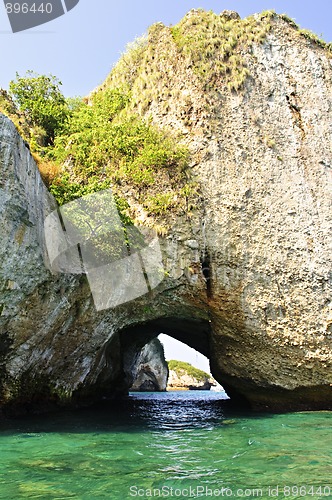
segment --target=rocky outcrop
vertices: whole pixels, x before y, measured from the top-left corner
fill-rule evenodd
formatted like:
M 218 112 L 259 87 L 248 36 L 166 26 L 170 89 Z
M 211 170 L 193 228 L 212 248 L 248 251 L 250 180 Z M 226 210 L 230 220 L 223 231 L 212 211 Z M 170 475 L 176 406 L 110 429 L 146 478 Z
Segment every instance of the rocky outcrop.
M 1 402 L 3 406 L 48 408 L 52 404 L 81 404 L 126 390 L 128 386 L 123 368 L 123 356 L 132 349 L 138 351 L 160 333 L 167 333 L 209 356 L 212 374 L 233 399 L 249 401 L 253 408 L 274 410 L 332 408 L 332 276 L 331 271 L 332 237 L 332 132 L 331 128 L 332 86 L 331 54 L 317 43 L 299 34 L 295 28 L 280 18 L 273 18 L 271 30 L 261 43 L 254 43 L 242 55 L 250 75 L 238 92 L 226 85 L 220 75 L 211 87 L 204 85 L 183 52 L 179 53 L 169 28 L 160 26 L 154 34 L 154 60 L 158 67 L 159 94 L 149 101 L 148 115 L 161 127 L 169 127 L 182 133 L 191 152 L 191 172 L 200 187 L 201 200 L 192 216 L 175 218 L 170 233 L 160 240 L 166 276 L 159 286 L 133 302 L 96 312 L 85 275 L 52 274 L 48 269 L 43 237 L 43 221 L 56 205 L 44 186 L 29 151 L 8 119 L 0 116 L 0 352 Z M 167 86 L 167 112 L 162 92 Z
M 131 363 L 128 363 L 128 355 L 125 356 L 124 368 L 125 372 L 130 374 L 130 378 L 134 379 L 129 391 L 154 392 L 166 391 L 168 375 L 168 366 L 165 360 L 163 347 L 160 341 L 156 338 L 147 343 L 140 352 L 134 352 L 135 356 Z
M 171 391 L 174 390 L 176 391 L 181 390 L 210 390 L 213 385 L 212 381 L 208 380 L 204 382 L 197 381 L 196 379 L 187 375 L 178 376 L 174 370 L 170 370 L 169 379 L 167 390 Z
M 188 366 L 189 372 L 185 367 L 181 369 L 169 369 L 169 376 L 167 386 L 167 390 L 209 390 L 216 384 L 212 377 L 207 374 L 202 373 L 198 376 L 190 372 L 193 367 L 190 365 Z

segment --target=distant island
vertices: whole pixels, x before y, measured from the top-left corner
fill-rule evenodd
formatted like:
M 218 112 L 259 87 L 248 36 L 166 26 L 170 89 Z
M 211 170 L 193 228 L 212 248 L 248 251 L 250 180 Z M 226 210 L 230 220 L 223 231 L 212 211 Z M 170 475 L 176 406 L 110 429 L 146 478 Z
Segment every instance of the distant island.
M 169 375 L 167 385 L 167 390 L 210 390 L 212 386 L 217 385 L 211 375 L 193 366 L 189 363 L 183 361 L 173 360 L 168 361 Z

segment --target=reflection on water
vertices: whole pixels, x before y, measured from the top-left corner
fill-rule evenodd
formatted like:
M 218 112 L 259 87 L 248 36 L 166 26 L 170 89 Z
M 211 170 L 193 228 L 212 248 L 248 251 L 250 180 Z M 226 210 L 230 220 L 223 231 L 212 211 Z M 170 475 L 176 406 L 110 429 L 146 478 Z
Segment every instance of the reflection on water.
M 0 499 L 119 499 L 132 498 L 130 488 L 136 487 L 145 490 L 164 487 L 182 489 L 204 485 L 213 488 L 229 487 L 233 489 L 261 487 L 265 494 L 259 498 L 268 498 L 268 487 L 276 485 L 329 485 L 332 474 L 331 433 L 331 412 L 297 413 L 282 415 L 261 415 L 232 413 L 223 393 L 192 391 L 174 393 L 136 393 L 124 400 L 106 404 L 99 408 L 0 422 Z M 331 496 L 325 495 L 320 498 L 332 498 L 332 486 Z M 299 498 L 289 494 L 288 498 Z
M 144 432 L 150 429 L 162 430 L 188 428 L 206 428 L 218 424 L 225 414 L 225 408 L 228 398 L 225 392 L 195 391 L 171 391 L 156 393 L 131 393 L 128 397 L 114 401 L 106 401 L 97 407 L 74 411 L 65 411 L 58 413 L 20 418 L 0 421 L 0 430 L 7 431 L 32 433 L 51 432 L 92 432 L 96 431 L 115 432 L 124 430 L 134 432 Z
M 222 405 L 228 398 L 225 392 L 195 391 L 172 391 L 165 393 L 160 393 L 156 399 L 156 393 L 131 393 L 128 403 L 132 408 L 132 415 L 140 418 L 148 427 L 160 430 L 175 430 L 195 428 L 207 428 L 212 427 L 224 418 L 224 409 Z

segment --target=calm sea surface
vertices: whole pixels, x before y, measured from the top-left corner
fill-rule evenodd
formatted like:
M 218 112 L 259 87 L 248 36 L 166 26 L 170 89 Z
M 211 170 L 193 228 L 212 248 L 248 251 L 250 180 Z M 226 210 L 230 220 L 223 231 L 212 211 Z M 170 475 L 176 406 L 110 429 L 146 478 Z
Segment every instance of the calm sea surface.
M 182 392 L 133 394 L 126 400 L 111 407 L 5 421 L 0 421 L 0 499 L 83 499 L 178 498 L 281 498 L 332 499 L 332 412 L 307 412 L 277 415 L 265 414 L 234 413 L 229 409 L 223 393 L 192 391 Z

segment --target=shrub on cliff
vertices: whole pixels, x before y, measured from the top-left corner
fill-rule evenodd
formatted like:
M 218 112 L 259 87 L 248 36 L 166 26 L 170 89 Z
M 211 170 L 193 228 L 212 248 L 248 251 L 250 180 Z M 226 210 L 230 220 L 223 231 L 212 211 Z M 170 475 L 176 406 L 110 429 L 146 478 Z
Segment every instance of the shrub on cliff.
M 173 137 L 165 131 L 160 130 L 150 122 L 127 110 L 127 106 L 130 101 L 130 93 L 127 89 L 114 88 L 97 92 L 92 95 L 89 102 L 83 101 L 76 103 L 62 134 L 55 138 L 55 147 L 48 150 L 48 158 L 64 166 L 49 188 L 61 205 L 81 196 L 110 187 L 119 198 L 123 198 L 122 192 L 131 190 L 131 197 L 143 207 L 148 214 L 164 214 L 170 209 L 185 209 L 188 189 L 184 189 L 187 181 L 184 171 L 186 167 L 188 154 L 186 148 L 179 145 Z
M 33 126 L 40 145 L 45 146 L 53 144 L 55 136 L 63 127 L 66 121 L 68 114 L 68 106 L 64 97 L 60 89 L 61 83 L 55 76 L 38 75 L 32 71 L 28 71 L 25 76 L 21 76 L 16 72 L 16 80 L 11 81 L 9 87 L 9 93 L 18 108 L 24 115 L 28 122 Z

